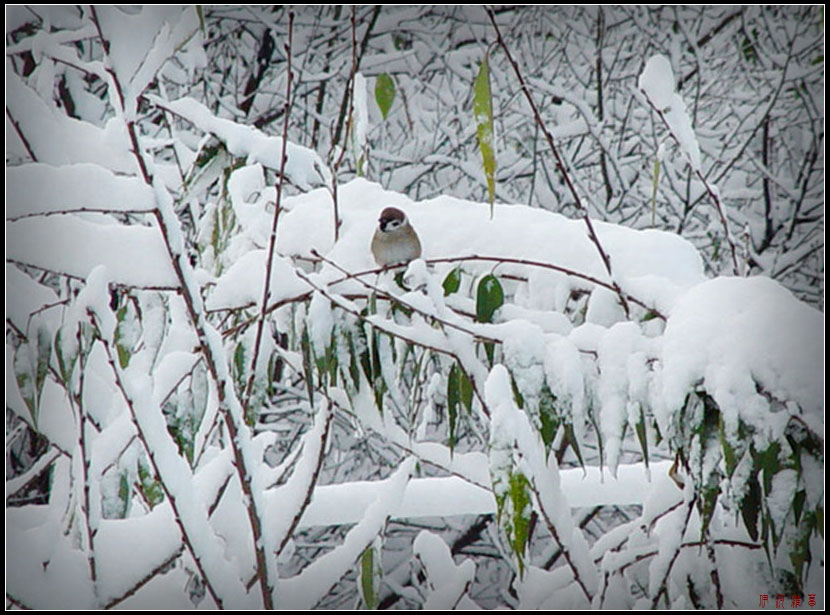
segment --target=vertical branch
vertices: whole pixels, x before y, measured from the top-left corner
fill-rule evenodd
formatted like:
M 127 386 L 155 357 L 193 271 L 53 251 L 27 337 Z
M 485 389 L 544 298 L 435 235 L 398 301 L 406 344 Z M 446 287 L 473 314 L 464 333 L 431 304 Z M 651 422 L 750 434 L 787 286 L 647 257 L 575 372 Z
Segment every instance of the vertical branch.
M 355 76 L 357 71 L 356 18 L 356 9 L 353 5 L 350 18 L 351 34 L 352 64 L 349 78 L 341 105 L 340 115 L 338 119 L 338 125 L 332 143 L 333 147 L 339 142 L 342 124 L 345 118 L 346 126 L 343 136 L 343 144 L 340 149 L 338 157 L 333 166 L 331 194 L 333 202 L 334 230 L 334 241 L 339 240 L 339 228 L 340 224 L 339 213 L 338 186 L 338 171 L 344 159 L 348 143 L 349 134 L 352 128 Z
M 159 478 L 159 482 L 166 498 L 170 505 L 183 542 L 186 546 L 207 589 L 217 606 L 221 609 L 226 606 L 223 599 L 215 589 L 213 575 L 209 573 L 205 566 L 205 562 L 200 551 L 194 544 L 194 528 L 190 526 L 194 521 L 187 515 L 182 515 L 180 508 L 180 503 L 164 478 L 164 473 L 160 465 L 155 452 L 147 440 L 147 435 L 142 428 L 138 418 L 138 410 L 136 406 L 136 401 L 127 391 L 124 384 L 123 374 L 118 366 L 111 347 L 106 341 L 101 340 L 106 352 L 107 360 L 115 378 L 115 383 L 129 409 L 130 417 L 140 442 L 146 452 L 154 473 Z M 97 327 L 95 316 L 91 314 L 93 325 Z
M 520 87 L 532 110 L 536 123 L 542 131 L 554 156 L 557 167 L 574 200 L 575 204 L 580 211 L 587 228 L 589 238 L 594 244 L 599 254 L 603 264 L 626 315 L 629 314 L 628 302 L 625 295 L 617 282 L 613 280 L 612 270 L 609 256 L 605 251 L 596 233 L 587 209 L 579 195 L 577 190 L 569 175 L 551 134 L 545 125 L 540 112 L 531 94 L 518 65 L 509 50 L 496 20 L 494 10 L 488 6 L 486 10 L 497 36 L 497 41 L 502 48 L 519 82 Z
M 166 192 L 158 189 L 153 213 L 179 284 L 179 292 L 185 304 L 189 319 L 197 335 L 211 377 L 216 384 L 219 406 L 230 436 L 230 444 L 234 457 L 234 466 L 238 476 L 251 529 L 256 558 L 257 576 L 265 609 L 273 609 L 273 598 L 268 579 L 269 560 L 266 553 L 263 537 L 260 493 L 253 493 L 251 482 L 258 464 L 256 460 L 251 458 L 251 450 L 247 443 L 249 438 L 244 419 L 244 411 L 236 395 L 228 368 L 220 337 L 205 319 L 199 288 L 185 250 L 183 235 L 177 227 L 178 220 Z M 124 118 L 133 153 L 143 179 L 146 184 L 156 189 L 150 169 L 139 147 L 135 122 Z M 114 107 L 123 112 L 125 100 L 123 88 L 116 73 L 109 65 L 107 70 L 119 104 Z M 103 34 L 95 6 L 89 10 L 106 54 L 110 47 L 110 43 Z
M 602 128 L 604 120 L 603 87 L 603 67 L 602 54 L 605 32 L 605 20 L 603 8 L 601 6 L 598 8 L 597 21 L 596 46 L 596 65 L 597 87 L 597 118 Z M 605 149 L 600 146 L 600 168 L 605 188 L 606 198 L 606 205 L 610 204 L 613 194 L 608 171 Z
M 724 207 L 717 190 L 709 181 L 700 169 L 693 169 L 693 173 L 703 185 L 714 205 L 724 231 L 731 255 L 733 274 L 739 277 L 740 271 L 737 254 L 738 250 L 733 236 L 730 230 Z M 663 110 L 659 108 L 653 103 L 645 92 L 642 93 L 649 105 L 658 115 L 672 138 L 676 143 L 680 144 L 680 140 L 674 132 L 670 124 L 666 118 Z
M 89 456 L 89 443 L 87 439 L 87 430 L 90 424 L 90 420 L 83 408 L 83 396 L 85 365 L 85 353 L 82 347 L 79 354 L 81 363 L 79 371 L 78 391 L 76 395 L 69 394 L 70 404 L 76 407 L 79 421 L 78 428 L 78 442 L 81 458 L 83 481 L 83 505 L 87 544 L 87 560 L 92 586 L 97 591 L 97 573 L 95 549 L 95 536 L 97 532 L 97 523 L 91 522 L 90 517 L 91 512 L 90 481 L 89 471 L 91 463 Z M 78 332 L 79 342 L 82 343 L 81 336 Z
M 242 405 L 247 412 L 255 380 L 256 370 L 264 327 L 268 300 L 270 296 L 270 282 L 276 245 L 278 223 L 281 211 L 281 200 L 283 192 L 287 157 L 287 150 L 293 74 L 292 69 L 292 45 L 294 14 L 294 10 L 289 10 L 288 41 L 285 47 L 287 59 L 287 79 L 285 107 L 283 117 L 283 134 L 279 176 L 276 189 L 276 199 L 268 250 L 260 314 L 257 326 L 251 369 Z
M 351 70 L 347 85 L 342 101 L 337 123 L 332 140 L 332 148 L 336 147 L 343 132 L 343 145 L 340 149 L 337 159 L 332 166 L 332 185 L 331 190 L 333 202 L 334 228 L 334 237 L 335 243 L 339 238 L 339 228 L 340 224 L 337 179 L 338 171 L 343 162 L 348 144 L 349 135 L 352 129 L 354 97 L 354 88 L 355 76 L 358 71 L 360 60 L 365 52 L 372 31 L 380 13 L 380 5 L 375 5 L 372 16 L 362 40 L 358 51 L 356 32 L 356 9 L 353 5 L 350 18 L 351 34 Z M 345 121 L 345 131 L 343 126 Z

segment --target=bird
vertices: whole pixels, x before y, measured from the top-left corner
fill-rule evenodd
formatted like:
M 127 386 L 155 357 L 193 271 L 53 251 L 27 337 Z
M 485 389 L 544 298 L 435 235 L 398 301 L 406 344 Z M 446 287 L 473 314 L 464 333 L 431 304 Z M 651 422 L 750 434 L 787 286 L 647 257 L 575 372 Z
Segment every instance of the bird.
M 421 245 L 418 235 L 410 223 L 404 212 L 394 207 L 386 207 L 381 213 L 371 244 L 371 249 L 374 259 L 378 265 L 384 267 L 397 264 L 407 263 L 420 257 L 421 253 Z

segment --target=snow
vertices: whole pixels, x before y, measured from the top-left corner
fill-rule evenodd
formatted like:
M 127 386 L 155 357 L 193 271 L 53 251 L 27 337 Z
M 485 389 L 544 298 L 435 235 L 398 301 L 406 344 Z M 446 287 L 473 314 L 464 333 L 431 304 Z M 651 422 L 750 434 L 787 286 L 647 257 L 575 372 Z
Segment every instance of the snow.
M 747 278 L 716 278 L 695 286 L 679 299 L 666 324 L 665 333 L 660 343 L 661 373 L 655 408 L 658 421 L 668 429 L 668 414 L 682 404 L 686 394 L 701 379 L 720 407 L 731 433 L 735 433 L 739 419 L 764 431 L 783 428 L 781 421 L 774 421 L 775 411 L 756 387 L 756 381 L 766 394 L 781 400 L 794 400 L 804 414 L 823 416 L 823 315 L 800 301 L 776 282 L 764 277 Z M 777 437 L 779 432 L 766 434 L 771 438 Z
M 88 41 L 99 36 L 87 8 L 10 8 L 8 29 L 43 19 L 34 35 L 18 32 L 7 48 L 7 601 L 35 608 L 190 608 L 189 589 L 203 575 L 211 590 L 199 607 L 261 608 L 260 572 L 278 607 L 299 610 L 326 605 L 345 583 L 351 592 L 361 554 L 370 547 L 377 553 L 375 584 L 427 609 L 477 607 L 473 586 L 494 571 L 520 572 L 508 545 L 496 537 L 492 542 L 505 550 L 492 563 L 448 547 L 456 530 L 478 516 L 510 505 L 510 480 L 521 474 L 544 540 L 529 547 L 520 574 L 497 604 L 517 608 L 648 608 L 665 583 L 667 599 L 656 606 L 691 608 L 688 584 L 706 586 L 713 571 L 704 549 L 684 547 L 701 536 L 698 473 L 724 472 L 726 443 L 741 452 L 708 525 L 728 608 L 746 606 L 756 587 L 773 587 L 763 548 L 734 547 L 752 541 L 735 511 L 753 474 L 754 454 L 780 442 L 782 467 L 791 452 L 793 428 L 824 438 L 823 316 L 769 277 L 709 277 L 718 270 L 705 233 L 722 235 L 721 223 L 693 211 L 683 233 L 634 229 L 644 218 L 635 215 L 630 225 L 594 220 L 597 236 L 612 265 L 609 274 L 582 220 L 513 202 L 531 173 L 509 115 L 497 126 L 504 177 L 520 175 L 516 186 L 500 180 L 492 218 L 488 204 L 475 201 L 482 168 L 464 149 L 473 125 L 429 137 L 446 140 L 460 155 L 425 148 L 417 133 L 429 116 L 470 113 L 460 92 L 407 74 L 429 53 L 467 80 L 484 49 L 473 44 L 449 53 L 429 40 L 397 41 L 397 26 L 384 10 L 372 39 L 385 54 L 368 53 L 361 67 L 370 82 L 380 70 L 394 71 L 401 102 L 385 123 L 370 127 L 367 79 L 358 72 L 354 81 L 351 157 L 335 179 L 320 153 L 241 120 L 232 91 L 213 92 L 207 40 L 194 7 L 95 8 L 109 49 Z M 734 172 L 721 173 L 732 151 L 731 118 L 698 113 L 724 67 L 695 49 L 704 83 L 700 98 L 675 84 L 687 72 L 686 23 L 644 64 L 633 99 L 606 99 L 606 116 L 595 117 L 596 94 L 544 79 L 530 79 L 534 91 L 566 101 L 544 109 L 569 168 L 573 142 L 599 143 L 607 155 L 613 201 L 603 207 L 589 192 L 589 210 L 618 221 L 639 206 L 653 156 L 665 163 L 660 205 L 680 211 L 705 193 L 701 149 L 686 102 L 695 104 L 695 121 L 728 211 L 757 245 L 765 235 L 761 219 L 735 203 L 761 194 L 759 180 L 736 162 Z M 803 520 L 823 506 L 824 461 L 802 450 L 797 470 L 786 466 L 769 478 L 762 511 L 778 530 L 791 531 L 796 492 L 805 494 Z M 394 206 L 406 212 L 423 244 L 423 258 L 379 275 L 368 246 L 383 207 Z M 257 315 L 267 283 L 269 319 L 255 372 L 278 350 L 291 376 L 244 400 L 232 352 L 241 344 L 249 367 L 255 327 L 248 326 Z M 358 361 L 358 391 L 350 375 L 344 333 L 375 333 L 386 390 L 381 413 Z M 585 467 L 563 467 L 541 439 L 539 405 L 544 395 L 560 421 L 553 451 L 569 427 L 585 455 Z M 458 364 L 473 382 L 472 412 L 464 409 L 454 450 L 447 445 L 447 369 Z M 333 351 L 346 378 L 315 379 L 316 388 L 308 401 L 298 340 L 307 331 L 316 358 Z M 682 429 L 703 415 L 702 404 L 691 405 L 694 416 L 680 416 L 691 393 L 705 393 L 717 404 L 723 439 L 703 444 Z M 664 121 L 630 151 L 645 150 L 646 166 L 624 162 L 614 134 L 617 113 L 646 131 L 649 121 Z M 476 322 L 476 286 L 484 275 L 496 275 L 506 292 L 492 323 Z M 756 256 L 767 272 L 785 272 L 823 244 L 818 239 Z M 626 507 L 627 520 L 595 538 L 579 522 L 595 507 Z M 322 85 L 349 68 L 343 45 L 330 47 L 332 66 L 303 65 L 303 78 Z M 46 453 L 17 475 L 17 449 L 30 426 L 50 444 Z M 787 199 L 805 196 L 794 188 L 778 149 L 766 175 Z M 51 470 L 48 505 L 25 503 L 24 487 L 47 466 Z M 195 417 L 192 464 L 168 415 Z M 217 138 L 225 148 L 185 187 L 181 177 Z M 277 198 L 274 177 L 288 148 L 274 255 L 268 254 Z M 724 101 L 741 109 L 736 139 L 762 117 L 749 101 Z M 643 412 L 649 439 L 649 468 L 639 458 L 635 429 Z M 550 208 L 567 207 L 544 181 L 533 187 Z M 332 122 L 299 94 L 295 102 L 311 121 Z M 687 447 L 692 477 L 671 464 L 678 445 Z M 678 149 L 699 179 L 680 182 L 686 171 L 671 158 Z M 460 288 L 444 297 L 443 279 L 457 267 Z M 164 498 L 152 503 L 141 488 L 144 479 L 161 490 Z M 815 559 L 806 578 L 808 591 L 823 582 Z M 561 546 L 563 556 L 552 571 L 537 565 Z M 229 205 L 229 225 L 213 228 L 209 219 Z M 493 55 L 492 78 L 502 89 L 508 77 Z M 397 531 L 386 532 L 392 518 L 411 530 L 404 546 Z M 73 118 L 60 91 L 65 85 L 83 120 Z M 248 422 L 251 411 L 279 417 L 274 424 Z M 821 209 L 809 194 L 800 213 L 806 219 Z M 257 105 L 273 104 L 280 97 L 264 85 Z M 792 135 L 776 122 L 772 142 L 790 142 Z M 226 247 L 206 241 L 212 231 L 227 230 Z M 393 137 L 407 124 L 412 138 L 398 149 Z M 123 368 L 115 344 L 129 345 L 129 367 Z M 279 349 L 271 325 L 288 337 L 288 349 Z M 810 536 L 812 553 L 822 553 L 824 536 Z M 809 76 L 795 57 L 786 73 Z M 490 32 L 474 21 L 471 30 L 479 42 Z M 597 179 L 573 176 L 582 193 Z M 426 191 L 418 178 L 435 172 L 437 178 Z M 336 234 L 332 190 L 337 188 L 339 218 Z M 789 564 L 784 541 L 774 565 Z M 31 57 L 37 66 L 21 78 L 21 66 Z M 375 293 L 377 309 L 366 310 L 366 296 Z M 628 313 L 612 284 L 629 297 Z M 251 514 L 262 531 L 254 543 Z M 40 364 L 44 342 L 54 351 Z M 492 359 L 482 343 L 495 341 Z
M 693 170 L 700 172 L 701 168 L 701 157 L 700 150 L 686 105 L 681 96 L 675 93 L 675 83 L 674 74 L 669 60 L 661 55 L 655 55 L 648 60 L 638 80 L 638 86 L 648 99 L 661 113 L 678 144 L 686 156 L 689 163 Z
M 164 244 L 157 229 L 135 225 L 123 225 L 101 216 L 85 219 L 69 214 L 40 218 L 24 218 L 6 224 L 7 237 L 6 254 L 9 260 L 27 263 L 40 268 L 65 274 L 77 278 L 86 279 L 95 267 L 101 264 L 106 265 L 111 281 L 120 284 L 148 288 L 176 288 L 178 284 Z M 70 259 L 66 258 L 67 253 L 74 256 Z
M 173 101 L 166 101 L 154 95 L 147 95 L 148 99 L 159 106 L 190 122 L 202 130 L 218 137 L 233 155 L 247 158 L 250 163 L 259 163 L 266 167 L 277 170 L 281 168 L 280 160 L 282 155 L 282 138 L 269 136 L 253 127 L 239 124 L 227 119 L 216 117 L 204 105 L 192 98 L 183 98 Z M 317 153 L 310 149 L 290 142 L 287 148 L 286 174 L 302 188 L 307 189 L 315 185 L 328 184 L 330 178 L 328 169 Z
M 6 216 L 12 219 L 28 215 L 90 210 L 121 212 L 151 212 L 155 206 L 152 189 L 137 178 L 116 175 L 104 167 L 88 163 L 54 166 L 38 163 L 33 163 L 10 168 L 6 170 L 7 185 L 14 189 L 6 193 Z

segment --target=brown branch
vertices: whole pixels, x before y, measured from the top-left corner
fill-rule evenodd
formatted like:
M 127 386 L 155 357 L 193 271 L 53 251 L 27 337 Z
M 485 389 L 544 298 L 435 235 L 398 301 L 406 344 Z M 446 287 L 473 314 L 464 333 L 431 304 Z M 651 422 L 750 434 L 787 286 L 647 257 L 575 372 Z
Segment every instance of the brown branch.
M 311 253 L 317 256 L 348 277 L 353 277 L 360 284 L 380 297 L 396 303 L 425 317 L 446 326 L 467 334 L 473 337 L 478 342 L 501 344 L 502 340 L 486 336 L 475 332 L 455 323 L 450 322 L 434 314 L 428 313 L 405 301 L 355 276 L 353 276 L 346 270 L 333 261 L 324 257 L 315 250 Z
M 217 358 L 212 351 L 211 340 L 204 317 L 198 289 L 192 287 L 194 277 L 189 274 L 189 264 L 181 246 L 174 247 L 168 224 L 167 215 L 175 219 L 175 213 L 166 209 L 163 213 L 158 201 L 153 212 L 177 277 L 181 285 L 179 291 L 184 301 L 189 317 L 197 335 L 209 370 L 216 385 L 220 409 L 228 429 L 237 472 L 245 499 L 245 504 L 252 532 L 257 565 L 257 570 L 264 607 L 273 608 L 273 597 L 268 585 L 267 561 L 262 538 L 262 523 L 252 489 L 250 478 L 255 470 L 248 463 L 239 440 L 241 430 L 245 429 L 243 412 L 239 409 L 239 416 L 235 416 L 231 404 L 236 400 L 232 383 L 228 382 L 225 370 L 220 371 Z M 139 148 L 136 128 L 134 121 L 126 121 L 126 127 L 133 147 L 132 151 L 146 185 L 153 186 L 153 180 Z M 107 69 L 122 109 L 124 109 L 124 94 L 117 74 L 109 65 Z M 105 53 L 109 52 L 110 43 L 103 35 L 95 6 L 90 8 L 92 20 L 98 31 Z M 203 573 L 207 588 L 219 606 L 223 603 Z
M 714 204 L 722 225 L 730 249 L 734 275 L 739 276 L 740 272 L 737 255 L 737 247 L 731 233 L 723 205 L 717 192 L 702 172 L 700 168 L 693 168 L 693 171 L 704 187 Z M 666 118 L 663 110 L 658 108 L 651 100 L 648 96 L 645 91 L 641 90 L 642 93 L 649 106 L 655 111 L 660 118 L 672 139 L 680 146 L 680 141 Z
M 551 134 L 544 122 L 537 106 L 522 75 L 520 68 L 510 52 L 498 26 L 493 9 L 487 6 L 486 10 L 496 33 L 497 39 L 514 71 L 519 82 L 520 87 L 532 110 L 536 123 L 542 131 L 554 156 L 556 164 L 574 200 L 575 204 L 580 211 L 587 228 L 589 238 L 594 244 L 600 256 L 607 273 L 611 279 L 611 286 L 617 293 L 624 311 L 627 317 L 629 311 L 627 302 L 624 294 L 617 283 L 613 279 L 610 259 L 600 242 L 588 213 L 587 208 L 582 201 L 569 175 Z
M 473 254 L 465 256 L 424 259 L 427 264 L 446 263 L 469 261 L 478 261 L 511 264 L 515 264 L 548 269 L 562 273 L 570 277 L 574 277 L 618 293 L 624 293 L 616 284 L 609 283 L 592 276 L 568 268 L 545 262 L 518 258 L 489 256 Z M 361 276 L 378 274 L 396 267 L 395 265 L 388 265 L 383 267 L 349 273 L 342 278 L 332 281 L 331 285 L 350 279 L 355 279 Z M 649 311 L 662 320 L 667 318 L 655 308 L 636 298 L 626 293 L 625 297 L 628 301 Z
M 333 295 L 315 283 L 303 272 L 297 270 L 295 273 L 315 290 L 334 303 L 341 309 L 362 321 L 379 330 L 392 336 L 403 340 L 415 346 L 419 346 L 450 357 L 462 364 L 461 358 L 452 351 L 419 341 L 406 336 L 397 331 L 393 331 L 385 328 L 377 322 L 369 318 L 358 310 L 344 304 L 337 296 Z M 474 393 L 481 403 L 482 410 L 486 417 L 490 418 L 490 413 L 475 378 L 470 378 Z
M 287 151 L 289 122 L 291 107 L 291 86 L 293 77 L 292 68 L 292 43 L 294 16 L 294 11 L 289 9 L 288 40 L 285 46 L 287 58 L 287 80 L 282 147 L 278 182 L 276 188 L 276 200 L 269 243 L 267 258 L 260 317 L 257 326 L 250 374 L 242 403 L 243 409 L 247 412 L 255 381 L 257 365 L 265 322 L 265 316 L 268 300 L 270 296 L 270 281 L 276 247 L 277 231 L 280 216 L 287 158 Z
M 14 118 L 8 108 L 6 106 L 6 114 L 10 122 L 21 141 L 28 154 L 34 163 L 38 161 L 38 160 L 28 140 L 25 136 L 18 122 Z

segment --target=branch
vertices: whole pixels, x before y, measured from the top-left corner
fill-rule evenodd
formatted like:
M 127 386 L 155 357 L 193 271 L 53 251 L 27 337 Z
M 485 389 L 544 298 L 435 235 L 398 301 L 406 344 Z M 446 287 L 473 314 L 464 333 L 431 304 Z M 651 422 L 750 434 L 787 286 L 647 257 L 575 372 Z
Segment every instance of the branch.
M 699 168 L 694 168 L 693 170 L 698 179 L 704 186 L 714 204 L 722 225 L 730 249 L 734 275 L 740 276 L 740 269 L 737 256 L 737 248 L 734 238 L 731 233 L 725 212 L 719 196 L 715 188 L 712 186 Z M 674 132 L 670 124 L 666 118 L 663 110 L 658 108 L 651 100 L 645 91 L 640 90 L 651 109 L 657 113 L 672 139 L 680 146 L 680 140 Z
M 562 273 L 570 277 L 574 277 L 618 293 L 623 293 L 619 286 L 571 269 L 553 264 L 529 259 L 522 259 L 507 257 L 501 257 L 472 254 L 467 256 L 451 257 L 443 257 L 423 259 L 429 264 L 471 261 L 479 261 L 523 265 L 548 269 Z M 356 272 L 352 272 L 329 283 L 332 285 L 350 279 L 356 279 L 361 276 L 378 274 L 396 267 L 392 265 Z M 655 308 L 638 299 L 626 293 L 625 298 L 629 301 L 649 311 L 662 320 L 667 318 Z
M 538 108 L 529 90 L 518 65 L 512 56 L 502 36 L 491 7 L 487 7 L 487 13 L 494 27 L 499 45 L 501 46 L 516 75 L 522 90 L 532 110 L 536 123 L 542 131 L 554 156 L 558 168 L 578 208 L 582 212 L 582 216 L 587 228 L 589 237 L 596 247 L 607 273 L 612 280 L 611 285 L 618 295 L 626 316 L 629 311 L 625 296 L 617 283 L 613 279 L 610 258 L 603 248 L 595 231 L 587 209 L 579 195 L 565 167 L 564 163 L 554 142 L 552 135 L 545 125 Z
M 243 410 L 236 395 L 224 356 L 221 340 L 205 319 L 201 302 L 200 289 L 186 255 L 183 236 L 177 227 L 178 219 L 170 203 L 161 197 L 169 195 L 162 189 L 156 191 L 156 207 L 153 211 L 175 272 L 180 284 L 179 291 L 184 301 L 191 323 L 195 330 L 211 376 L 216 385 L 220 410 L 227 426 L 235 461 L 235 466 L 243 493 L 256 555 L 257 568 L 264 608 L 273 608 L 272 594 L 268 584 L 268 560 L 263 542 L 262 519 L 258 509 L 261 501 L 261 494 L 253 492 L 251 482 L 257 464 L 255 460 L 249 458 L 251 451 L 247 444 L 248 440 Z M 132 146 L 132 150 L 145 183 L 156 188 L 151 173 L 139 147 L 137 133 L 134 121 L 124 119 Z M 113 105 L 123 113 L 125 107 L 123 89 L 114 70 L 108 65 L 107 70 L 118 98 L 119 106 Z M 105 53 L 109 53 L 110 43 L 103 35 L 95 6 L 90 8 L 93 22 L 97 28 Z
M 242 403 L 243 408 L 247 411 L 254 384 L 265 320 L 266 307 L 270 296 L 270 283 L 276 244 L 278 223 L 281 211 L 281 204 L 285 175 L 285 166 L 287 159 L 287 149 L 289 122 L 291 107 L 291 86 L 293 77 L 291 59 L 292 61 L 292 43 L 294 16 L 294 11 L 289 9 L 288 40 L 285 46 L 287 58 L 287 79 L 282 146 L 279 177 L 276 189 L 276 199 L 268 250 L 261 308 L 261 312 L 257 327 L 250 374 Z

